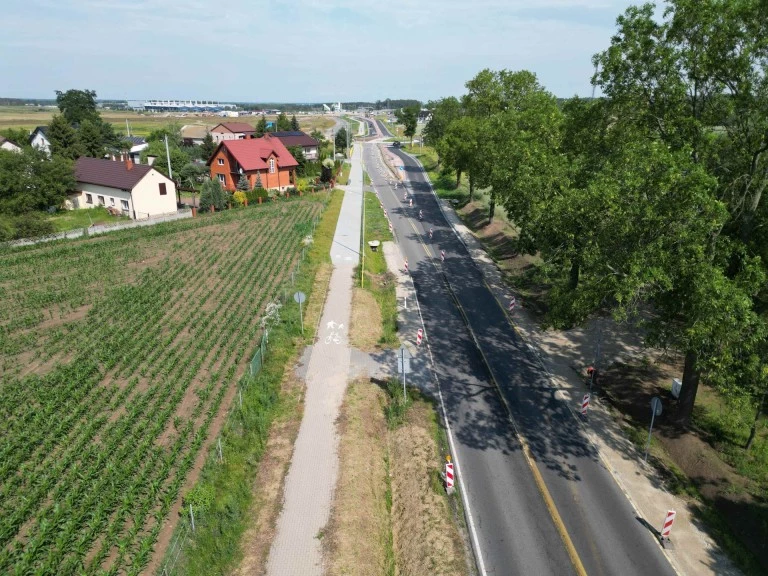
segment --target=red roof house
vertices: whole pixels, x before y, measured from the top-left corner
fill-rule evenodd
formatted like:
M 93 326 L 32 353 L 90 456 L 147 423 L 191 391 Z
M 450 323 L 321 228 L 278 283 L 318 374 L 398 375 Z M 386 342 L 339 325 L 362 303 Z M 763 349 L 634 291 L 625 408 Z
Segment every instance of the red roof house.
M 261 138 L 240 140 L 225 140 L 220 143 L 207 163 L 211 177 L 219 180 L 224 188 L 231 191 L 235 190 L 241 174 L 245 174 L 252 189 L 260 178 L 262 187 L 268 189 L 278 189 L 282 191 L 295 184 L 295 169 L 299 164 L 279 139 L 267 135 Z

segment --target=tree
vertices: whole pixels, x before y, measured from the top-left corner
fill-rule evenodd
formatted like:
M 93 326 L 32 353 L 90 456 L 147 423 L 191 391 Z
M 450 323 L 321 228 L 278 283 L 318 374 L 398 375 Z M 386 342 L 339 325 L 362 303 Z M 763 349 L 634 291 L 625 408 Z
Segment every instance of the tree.
M 203 158 L 207 160 L 211 158 L 214 153 L 216 149 L 216 144 L 213 140 L 212 135 L 207 131 L 201 146 L 202 154 Z
M 154 168 L 166 176 L 170 177 L 170 173 L 168 169 L 168 164 L 166 150 L 164 141 L 155 140 L 150 142 L 148 148 L 141 152 L 141 162 L 146 164 L 147 156 L 152 155 L 157 156 L 153 166 Z M 168 151 L 170 156 L 173 176 L 174 181 L 179 182 L 181 173 L 190 160 L 186 153 L 180 148 L 169 143 Z
M 298 162 L 298 166 L 296 172 L 298 176 L 306 176 L 306 166 L 307 162 L 302 146 L 288 146 L 288 150 L 294 158 Z
M 102 158 L 105 154 L 104 135 L 99 125 L 90 119 L 86 119 L 81 122 L 77 131 L 77 139 L 82 155 L 97 158 Z
M 754 280 L 765 275 L 766 238 L 759 232 L 758 219 L 766 218 L 760 204 L 768 177 L 768 134 L 761 106 L 765 107 L 765 71 L 764 16 L 758 3 L 742 2 L 671 0 L 661 23 L 654 18 L 653 6 L 631 7 L 617 20 L 619 29 L 607 50 L 594 57 L 599 69 L 593 80 L 607 96 L 614 122 L 611 130 L 636 132 L 640 138 L 656 141 L 671 150 L 687 154 L 697 169 L 703 169 L 716 178 L 703 202 L 721 201 L 726 213 L 691 252 L 695 257 L 683 261 L 668 288 L 655 294 L 652 301 L 660 314 L 653 341 L 678 347 L 685 356 L 683 383 L 677 416 L 679 425 L 689 423 L 701 375 L 716 381 L 734 369 L 732 358 L 749 356 L 733 352 L 753 345 L 756 322 L 755 303 L 764 300 Z M 731 313 L 725 318 L 719 314 L 724 311 Z
M 49 125 L 46 133 L 47 137 L 51 144 L 51 155 L 58 156 L 71 160 L 75 160 L 83 154 L 83 149 L 79 141 L 77 133 L 63 115 L 57 114 L 52 119 Z
M 431 111 L 431 116 L 424 128 L 422 134 L 425 144 L 438 148 L 440 143 L 444 138 L 451 123 L 463 114 L 462 105 L 456 97 L 441 98 L 436 102 L 429 102 L 427 106 Z
M 263 187 L 261 178 L 260 174 L 262 174 L 258 171 L 257 170 L 256 179 L 254 185 L 254 189 L 262 189 Z
M 57 207 L 63 203 L 68 192 L 75 189 L 74 171 L 72 161 L 62 156 L 54 155 L 51 159 L 42 151 L 27 146 L 19 153 L 0 150 L 0 212 L 13 215 L 17 215 L 34 211 L 45 210 L 52 206 Z
M 278 131 L 291 131 L 291 122 L 283 111 L 277 116 L 276 129 Z
M 69 123 L 71 125 L 77 125 L 86 120 L 96 121 L 98 114 L 95 100 L 96 96 L 96 92 L 92 90 L 84 90 L 70 89 L 65 92 L 59 91 L 55 91 L 57 104 L 61 113 Z
M 200 211 L 209 211 L 212 205 L 218 212 L 227 208 L 227 195 L 218 180 L 208 179 L 203 183 L 201 192 L 200 203 Z
M 0 129 L 0 134 L 8 140 L 20 147 L 29 146 L 29 133 L 27 130 L 19 128 L 6 128 L 1 130 Z
M 455 170 L 456 174 L 456 187 L 460 185 L 462 173 L 469 173 L 470 187 L 470 202 L 474 200 L 474 192 L 477 181 L 483 168 L 482 130 L 480 126 L 480 121 L 467 117 L 460 117 L 450 123 L 445 134 L 438 144 L 438 154 L 442 157 L 447 168 Z
M 346 128 L 342 127 L 337 132 L 334 139 L 336 150 L 337 152 L 346 150 L 348 137 L 347 136 L 347 132 Z
M 416 132 L 418 117 L 420 110 L 420 106 L 411 106 L 402 108 L 396 112 L 396 115 L 398 122 L 404 125 L 404 133 L 406 137 L 410 138 L 412 146 L 413 142 L 413 137 Z
M 291 128 L 289 128 L 293 131 L 300 131 L 300 126 L 295 114 L 291 117 Z
M 245 173 L 241 173 L 236 186 L 236 189 L 245 192 L 251 190 L 247 175 Z
M 255 127 L 255 136 L 258 138 L 263 136 L 267 131 L 267 123 L 266 118 L 263 114 L 257 123 Z
M 181 133 L 181 125 L 177 122 L 174 121 L 152 131 L 147 138 L 147 142 L 165 142 L 165 138 L 167 137 L 169 146 L 175 146 L 180 147 L 183 143 L 183 139 Z

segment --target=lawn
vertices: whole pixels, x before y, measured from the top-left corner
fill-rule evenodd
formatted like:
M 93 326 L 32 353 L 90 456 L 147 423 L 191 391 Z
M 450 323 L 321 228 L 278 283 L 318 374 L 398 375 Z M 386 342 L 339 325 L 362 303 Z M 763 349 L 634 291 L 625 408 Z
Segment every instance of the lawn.
M 397 307 L 394 279 L 388 271 L 381 245 L 374 253 L 368 245 L 369 241 L 377 240 L 381 242 L 392 241 L 393 237 L 389 230 L 388 221 L 381 208 L 378 197 L 372 192 L 365 192 L 364 197 L 364 209 L 365 213 L 362 249 L 364 255 L 362 263 L 365 273 L 362 280 L 362 287 L 370 292 L 374 297 L 379 307 L 382 319 L 382 333 L 380 344 L 387 346 L 394 346 L 398 344 L 397 327 Z M 359 271 L 356 275 L 359 283 L 361 279 Z
M 81 228 L 86 228 L 92 225 L 97 225 L 113 223 L 130 220 L 127 216 L 114 216 L 109 213 L 106 208 L 100 206 L 90 209 L 89 208 L 65 211 L 60 211 L 48 218 L 49 221 L 53 223 L 57 232 L 61 232 Z
M 284 303 L 293 289 L 290 276 L 327 196 L 318 195 L 79 240 L 0 250 L 1 289 L 0 314 L 0 432 L 3 438 L 0 462 L 0 573 L 140 573 L 146 568 L 156 543 L 168 535 L 184 489 L 195 479 L 210 447 L 225 426 L 227 410 L 241 391 L 249 412 L 243 422 L 263 432 L 269 421 L 269 406 L 274 405 L 275 388 L 249 385 L 248 365 L 262 338 L 264 309 L 278 298 Z M 288 343 L 298 332 L 297 312 L 290 306 L 272 326 L 289 326 Z M 252 470 L 258 455 L 248 458 L 246 469 Z M 226 434 L 222 440 L 224 455 L 230 448 Z

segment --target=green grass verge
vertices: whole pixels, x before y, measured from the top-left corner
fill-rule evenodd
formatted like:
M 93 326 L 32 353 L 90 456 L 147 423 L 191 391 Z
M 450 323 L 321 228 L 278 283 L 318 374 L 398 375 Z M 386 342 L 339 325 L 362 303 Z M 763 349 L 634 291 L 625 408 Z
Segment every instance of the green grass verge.
M 365 273 L 362 282 L 362 287 L 373 295 L 379 306 L 382 318 L 382 335 L 380 343 L 386 347 L 398 346 L 399 342 L 397 331 L 397 303 L 395 291 L 395 279 L 387 270 L 387 266 L 381 245 L 375 253 L 369 248 L 368 241 L 377 240 L 381 242 L 393 240 L 393 236 L 389 231 L 388 222 L 380 206 L 378 197 L 373 192 L 365 192 L 364 197 L 364 207 L 365 213 L 362 249 L 364 256 L 363 264 Z M 359 286 L 361 279 L 359 269 L 356 278 Z
M 351 163 L 345 161 L 342 165 L 341 173 L 337 180 L 338 184 L 342 185 L 346 185 L 349 179 L 349 175 L 351 170 Z
M 74 210 L 61 211 L 48 217 L 48 221 L 52 222 L 57 232 L 67 231 L 82 228 L 86 228 L 92 225 L 96 225 L 113 223 L 131 220 L 126 216 L 114 216 L 109 213 L 106 208 L 100 206 L 93 208 L 86 208 Z
M 276 416 L 286 409 L 291 400 L 281 397 L 280 388 L 284 373 L 307 343 L 313 339 L 314 326 L 305 326 L 305 335 L 301 337 L 298 307 L 289 303 L 280 310 L 281 323 L 270 329 L 266 360 L 260 373 L 254 379 L 246 376 L 241 383 L 243 406 L 235 401 L 221 435 L 224 460 L 221 464 L 214 444 L 211 449 L 199 480 L 193 489 L 185 495 L 185 509 L 174 538 L 183 530 L 188 521 L 188 500 L 201 505 L 196 520 L 196 530 L 183 550 L 173 573 L 191 576 L 229 573 L 242 555 L 240 544 L 241 538 L 250 521 L 248 514 L 252 501 L 252 483 L 265 447 L 271 423 Z M 343 193 L 335 190 L 314 234 L 314 241 L 291 290 L 301 290 L 311 298 L 315 275 L 319 264 L 330 261 L 330 249 L 342 203 Z M 158 570 L 159 575 L 169 557 L 167 556 Z

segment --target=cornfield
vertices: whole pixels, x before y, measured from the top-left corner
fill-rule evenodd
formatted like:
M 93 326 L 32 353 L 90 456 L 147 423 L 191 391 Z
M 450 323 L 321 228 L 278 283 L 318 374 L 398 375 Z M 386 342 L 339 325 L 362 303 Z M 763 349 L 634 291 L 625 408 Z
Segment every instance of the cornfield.
M 0 574 L 139 574 L 149 561 L 158 535 L 218 417 L 225 411 L 224 400 L 245 372 L 262 333 L 260 317 L 295 261 L 323 204 L 306 199 L 116 233 L 104 237 L 0 252 L 0 548 Z

